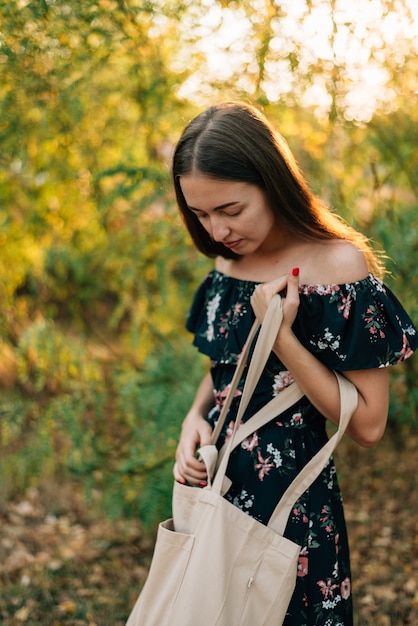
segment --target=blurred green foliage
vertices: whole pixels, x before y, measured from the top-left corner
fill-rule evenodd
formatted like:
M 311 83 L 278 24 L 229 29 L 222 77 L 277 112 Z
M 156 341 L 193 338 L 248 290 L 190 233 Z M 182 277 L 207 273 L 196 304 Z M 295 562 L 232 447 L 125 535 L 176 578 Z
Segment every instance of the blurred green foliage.
M 193 250 L 176 211 L 169 175 L 171 150 L 186 121 L 198 111 L 197 105 L 180 97 L 178 90 L 199 63 L 199 54 L 179 64 L 180 51 L 185 57 L 199 30 L 182 40 L 180 26 L 185 15 L 204 15 L 206 3 L 102 0 L 98 2 L 53 0 L 0 2 L 0 199 L 0 386 L 0 464 L 2 497 L 9 498 L 46 479 L 81 481 L 93 506 L 100 506 L 113 516 L 138 516 L 150 527 L 170 509 L 173 458 L 180 425 L 204 368 L 183 328 L 191 296 L 211 264 Z M 246 10 L 259 34 L 249 77 L 255 88 L 245 92 L 231 82 L 212 82 L 207 101 L 239 96 L 261 105 L 289 141 L 316 192 L 373 239 L 391 257 L 389 283 L 418 324 L 417 126 L 418 110 L 407 94 L 415 89 L 417 58 L 404 56 L 401 73 L 387 61 L 397 99 L 389 112 L 376 112 L 369 124 L 356 124 L 345 119 L 336 90 L 344 91 L 344 73 L 332 83 L 333 109 L 326 117 L 288 97 L 273 103 L 262 89 L 271 37 L 267 28 L 281 17 L 271 13 L 261 29 L 255 3 L 233 3 Z M 394 425 L 403 421 L 415 423 L 418 403 L 416 358 L 394 371 L 391 418 Z M 299 91 L 325 71 L 318 62 L 308 74 L 298 73 Z M 290 56 L 296 72 L 299 50 L 296 45 Z

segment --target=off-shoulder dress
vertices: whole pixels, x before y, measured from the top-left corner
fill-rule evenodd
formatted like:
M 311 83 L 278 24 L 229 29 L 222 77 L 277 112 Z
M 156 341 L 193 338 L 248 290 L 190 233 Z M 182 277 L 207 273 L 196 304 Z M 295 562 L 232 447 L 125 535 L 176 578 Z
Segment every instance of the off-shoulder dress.
M 293 329 L 300 342 L 330 369 L 345 371 L 384 367 L 398 363 L 409 357 L 418 345 L 418 334 L 408 315 L 391 291 L 378 279 L 371 274 L 364 279 L 348 284 L 300 285 L 300 305 Z M 353 622 L 349 549 L 341 495 L 332 458 L 321 475 L 295 505 L 289 518 L 285 535 L 301 545 L 296 587 L 284 626 L 350 626 Z M 233 454 L 227 473 L 233 484 L 225 497 L 232 503 L 262 523 L 267 523 L 272 512 L 286 488 L 301 469 L 327 440 L 326 420 L 304 396 L 300 401 L 245 440 Z M 197 291 L 187 320 L 187 327 L 194 335 L 194 343 L 198 350 L 210 358 L 215 400 L 215 405 L 207 417 L 211 425 L 215 424 L 228 390 L 236 363 L 254 319 L 250 298 L 257 283 L 234 278 L 215 270 L 209 273 Z M 244 417 L 244 421 L 270 399 L 278 394 L 292 381 L 292 377 L 273 352 L 269 359 Z M 225 441 L 233 426 L 245 372 L 229 412 L 219 445 Z

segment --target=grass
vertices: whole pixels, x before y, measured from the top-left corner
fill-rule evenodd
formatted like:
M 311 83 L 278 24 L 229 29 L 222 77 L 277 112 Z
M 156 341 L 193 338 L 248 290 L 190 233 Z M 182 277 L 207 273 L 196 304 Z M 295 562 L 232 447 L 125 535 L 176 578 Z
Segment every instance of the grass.
M 153 546 L 153 534 L 144 533 L 139 522 L 122 520 L 112 523 L 86 505 L 78 485 L 62 485 L 50 483 L 3 504 L 0 513 L 0 626 L 123 626 L 147 573 Z M 413 428 L 401 432 L 388 430 L 382 442 L 370 450 L 363 450 L 345 437 L 335 455 L 344 497 L 351 544 L 356 614 L 356 626 L 416 626 L 418 622 L 418 582 L 416 576 L 416 565 L 418 554 L 418 520 L 416 504 L 416 490 L 418 471 L 418 434 Z

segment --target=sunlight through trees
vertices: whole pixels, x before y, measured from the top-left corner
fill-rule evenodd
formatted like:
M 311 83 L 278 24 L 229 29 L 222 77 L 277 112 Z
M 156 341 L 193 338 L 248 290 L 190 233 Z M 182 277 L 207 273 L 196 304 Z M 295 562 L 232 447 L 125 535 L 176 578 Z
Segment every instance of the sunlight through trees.
M 0 205 L 0 382 L 2 386 L 0 440 L 5 499 L 44 478 L 60 474 L 86 482 L 114 515 L 140 515 L 151 521 L 169 501 L 172 457 L 180 421 L 201 369 L 192 363 L 183 324 L 194 288 L 211 264 L 192 249 L 176 211 L 169 173 L 172 148 L 185 122 L 202 107 L 220 99 L 241 98 L 262 107 L 290 143 L 315 191 L 387 251 L 397 293 L 418 323 L 417 221 L 418 21 L 416 0 L 294 0 L 200 1 L 124 0 L 14 0 L 0 3 L 0 132 L 1 136 Z M 416 421 L 418 394 L 416 388 L 417 364 L 411 360 L 394 377 L 391 416 L 393 423 Z M 162 401 L 155 412 L 155 393 L 162 399 L 175 392 L 176 405 Z M 157 486 L 165 494 L 157 505 L 152 491 Z M 177 361 L 187 373 L 179 382 Z

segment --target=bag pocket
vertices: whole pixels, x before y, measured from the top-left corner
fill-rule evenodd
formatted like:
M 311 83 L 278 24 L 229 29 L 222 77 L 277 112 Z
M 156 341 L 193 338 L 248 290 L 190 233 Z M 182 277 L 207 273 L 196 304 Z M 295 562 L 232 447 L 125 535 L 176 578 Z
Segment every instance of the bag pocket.
M 149 577 L 156 575 L 160 587 L 159 597 L 164 596 L 171 605 L 174 604 L 183 580 L 195 539 L 193 535 L 175 532 L 172 518 L 164 522 L 160 523 L 157 536 L 157 540 L 150 570 Z
M 170 613 L 168 608 L 174 605 L 182 584 L 193 547 L 195 539 L 193 535 L 175 532 L 172 518 L 159 524 L 153 556 L 147 579 L 129 618 L 126 626 L 167 626 Z

